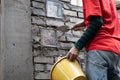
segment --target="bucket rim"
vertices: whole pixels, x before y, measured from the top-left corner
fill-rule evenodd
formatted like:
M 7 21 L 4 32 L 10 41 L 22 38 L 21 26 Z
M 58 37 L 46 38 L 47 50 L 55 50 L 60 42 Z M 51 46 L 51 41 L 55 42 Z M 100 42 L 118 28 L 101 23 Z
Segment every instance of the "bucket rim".
M 65 57 L 58 57 L 58 59 L 54 64 L 51 69 L 50 74 L 50 79 L 52 80 L 52 74 L 53 70 L 58 63 L 64 59 L 67 59 L 67 56 L 63 56 Z M 79 62 L 78 59 L 75 61 Z

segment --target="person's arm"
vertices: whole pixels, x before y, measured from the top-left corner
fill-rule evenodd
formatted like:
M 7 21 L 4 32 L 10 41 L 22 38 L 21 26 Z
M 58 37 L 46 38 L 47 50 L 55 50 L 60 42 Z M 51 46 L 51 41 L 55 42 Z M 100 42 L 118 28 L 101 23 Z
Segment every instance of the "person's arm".
M 84 22 L 78 22 L 70 29 L 75 31 L 82 30 L 86 27 L 85 26 Z
M 80 50 L 94 37 L 97 33 L 98 31 L 101 27 L 103 23 L 102 17 L 98 16 L 90 16 L 89 21 L 90 19 L 90 23 L 89 23 L 88 27 L 79 40 L 75 43 L 75 47 L 79 49 Z
M 95 33 L 96 35 L 98 31 L 101 27 L 103 23 L 102 17 L 98 16 L 92 16 L 89 18 L 90 22 L 90 23 L 88 27 L 81 37 L 74 45 L 69 51 L 66 56 L 67 56 L 67 57 L 70 61 L 74 61 L 77 57 L 79 54 L 79 50 L 80 50 L 92 39 L 95 35 Z

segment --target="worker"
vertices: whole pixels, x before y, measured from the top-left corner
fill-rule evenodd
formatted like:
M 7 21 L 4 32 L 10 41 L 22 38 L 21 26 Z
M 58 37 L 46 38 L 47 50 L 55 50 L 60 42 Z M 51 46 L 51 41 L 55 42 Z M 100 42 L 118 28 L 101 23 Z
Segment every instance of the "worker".
M 78 56 L 81 49 L 82 50 L 84 46 L 87 52 L 86 55 L 86 75 L 88 79 L 89 80 L 120 80 L 120 23 L 119 23 L 117 11 L 114 2 L 114 0 L 82 0 L 83 4 L 83 10 L 84 18 L 84 22 L 82 23 L 79 22 L 75 24 L 72 28 L 72 30 L 78 30 L 79 27 L 81 27 L 85 26 L 86 28 L 85 32 L 83 34 L 78 41 L 75 42 L 74 46 L 70 49 L 66 55 L 67 57 L 70 61 L 74 61 Z

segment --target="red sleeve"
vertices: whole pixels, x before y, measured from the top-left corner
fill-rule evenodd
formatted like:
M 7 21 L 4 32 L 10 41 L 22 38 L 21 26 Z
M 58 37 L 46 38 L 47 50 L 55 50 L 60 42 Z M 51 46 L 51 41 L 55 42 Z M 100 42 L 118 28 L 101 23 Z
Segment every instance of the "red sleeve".
M 92 15 L 95 16 L 102 16 L 100 2 L 100 0 L 83 0 L 83 6 L 84 12 L 84 16 L 86 19 L 90 18 L 88 17 Z

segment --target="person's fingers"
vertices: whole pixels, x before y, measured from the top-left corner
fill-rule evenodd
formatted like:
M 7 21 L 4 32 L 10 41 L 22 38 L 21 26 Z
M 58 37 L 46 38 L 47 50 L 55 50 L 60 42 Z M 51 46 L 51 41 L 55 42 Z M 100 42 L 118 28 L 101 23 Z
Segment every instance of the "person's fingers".
M 78 55 L 74 54 L 70 53 L 72 54 L 70 54 L 68 59 L 71 61 L 75 61 Z
M 74 61 L 74 56 L 73 53 L 70 57 L 70 61 Z
M 79 27 L 74 26 L 76 27 L 73 27 L 70 29 L 74 30 Z
M 72 61 L 73 56 L 71 52 L 68 52 L 67 55 L 66 55 L 68 60 Z
M 71 29 L 75 31 L 77 31 L 81 29 L 78 27 Z
M 71 61 L 73 61 L 73 57 L 74 57 L 71 53 L 69 59 Z
M 70 57 L 70 52 L 68 52 L 66 56 L 69 60 Z
M 71 61 L 75 61 L 77 57 L 77 56 L 78 55 L 74 54 L 71 60 Z
M 78 56 L 78 52 L 79 52 L 77 48 L 73 46 L 70 50 L 66 55 L 67 59 L 71 60 L 69 61 L 74 61 L 77 57 Z
M 75 28 L 77 29 L 74 29 L 74 31 L 79 31 L 79 28 Z

